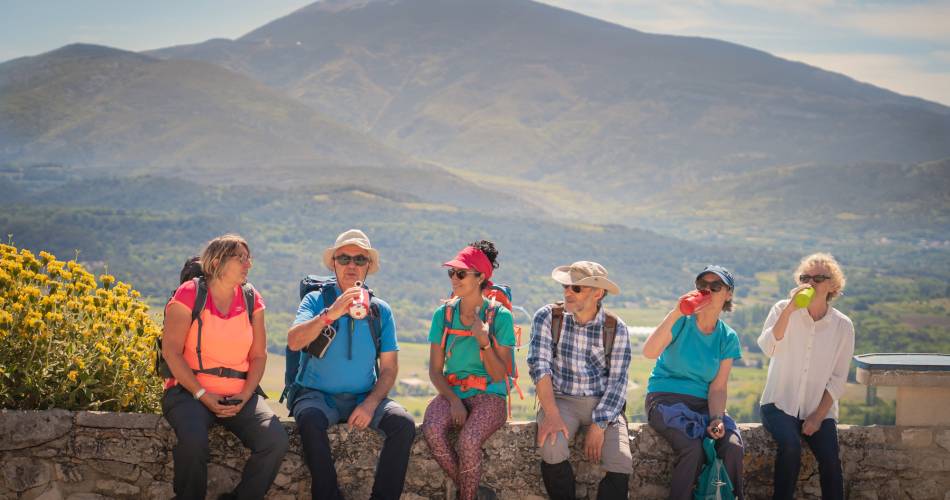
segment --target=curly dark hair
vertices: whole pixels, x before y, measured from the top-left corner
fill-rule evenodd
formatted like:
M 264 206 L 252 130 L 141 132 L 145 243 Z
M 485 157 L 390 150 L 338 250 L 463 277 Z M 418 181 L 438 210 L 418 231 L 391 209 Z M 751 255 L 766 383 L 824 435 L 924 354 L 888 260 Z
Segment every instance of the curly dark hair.
M 498 252 L 493 242 L 486 240 L 481 240 L 479 241 L 470 243 L 469 246 L 476 248 L 485 254 L 491 264 L 493 269 L 498 269 L 500 265 L 497 261 Z M 481 289 L 485 289 L 488 285 L 488 279 L 481 282 Z

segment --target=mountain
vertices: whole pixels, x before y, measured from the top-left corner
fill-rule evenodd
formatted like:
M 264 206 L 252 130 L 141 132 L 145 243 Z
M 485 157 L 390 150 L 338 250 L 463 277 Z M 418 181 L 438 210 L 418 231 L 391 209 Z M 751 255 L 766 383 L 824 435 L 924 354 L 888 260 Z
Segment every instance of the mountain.
M 413 163 L 407 156 L 330 119 L 300 103 L 250 79 L 214 65 L 193 61 L 165 61 L 149 56 L 100 46 L 76 44 L 34 57 L 21 58 L 0 64 L 0 161 L 30 162 L 35 161 L 99 167 L 139 167 L 149 172 L 173 167 L 193 176 L 199 168 L 211 168 L 219 179 L 228 174 L 220 168 L 238 166 L 258 168 L 271 165 L 297 165 L 304 169 L 317 165 L 345 165 L 392 166 Z
M 623 200 L 632 194 L 651 194 L 689 180 L 805 163 L 918 162 L 950 157 L 950 107 L 896 94 L 843 76 L 722 41 L 644 33 L 527 0 L 323 0 L 267 24 L 234 41 L 221 39 L 149 52 L 156 57 L 207 61 L 242 73 L 407 153 L 462 169 L 550 182 Z

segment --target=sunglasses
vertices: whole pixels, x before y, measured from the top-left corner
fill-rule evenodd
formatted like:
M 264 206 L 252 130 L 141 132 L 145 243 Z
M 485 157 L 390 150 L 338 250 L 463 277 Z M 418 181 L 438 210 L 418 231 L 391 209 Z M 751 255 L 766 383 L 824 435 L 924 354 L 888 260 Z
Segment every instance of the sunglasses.
M 800 283 L 807 283 L 811 281 L 817 284 L 832 278 L 826 275 L 815 275 L 801 274 L 798 278 Z
M 252 261 L 252 257 L 248 254 L 231 254 L 228 256 L 237 260 L 242 264 L 246 264 L 251 261 Z
M 720 280 L 717 280 L 712 282 L 708 282 L 701 279 L 696 281 L 696 289 L 701 291 L 708 288 L 712 292 L 719 292 L 724 287 L 726 287 L 725 283 Z
M 448 275 L 449 279 L 456 278 L 459 280 L 464 280 L 470 273 L 475 276 L 482 274 L 477 271 L 461 269 L 450 268 L 446 270 Z
M 341 254 L 334 256 L 333 260 L 338 264 L 342 266 L 349 265 L 352 261 L 356 266 L 361 267 L 366 266 L 370 262 L 369 258 L 363 255 L 357 255 L 353 256 L 346 254 Z
M 578 285 L 570 285 L 562 284 L 563 289 L 566 291 L 567 289 L 571 289 L 572 292 L 576 294 L 581 293 L 582 291 L 585 287 Z

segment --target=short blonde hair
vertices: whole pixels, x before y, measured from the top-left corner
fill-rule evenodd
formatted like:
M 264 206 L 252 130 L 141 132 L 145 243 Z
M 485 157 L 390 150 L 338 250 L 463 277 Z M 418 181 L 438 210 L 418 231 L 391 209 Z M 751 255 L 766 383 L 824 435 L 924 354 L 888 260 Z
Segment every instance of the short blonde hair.
M 242 247 L 250 254 L 249 247 L 245 239 L 236 234 L 226 234 L 215 238 L 208 242 L 201 254 L 200 259 L 202 270 L 207 279 L 214 279 L 219 277 L 220 272 L 222 265 L 226 258 L 235 255 L 238 248 Z
M 821 265 L 827 268 L 829 274 L 833 285 L 833 290 L 828 293 L 826 301 L 830 302 L 844 291 L 846 283 L 846 278 L 840 266 L 832 254 L 822 252 L 818 252 L 807 256 L 802 259 L 794 273 L 793 278 L 794 282 L 798 284 L 798 277 L 807 269 L 814 265 Z

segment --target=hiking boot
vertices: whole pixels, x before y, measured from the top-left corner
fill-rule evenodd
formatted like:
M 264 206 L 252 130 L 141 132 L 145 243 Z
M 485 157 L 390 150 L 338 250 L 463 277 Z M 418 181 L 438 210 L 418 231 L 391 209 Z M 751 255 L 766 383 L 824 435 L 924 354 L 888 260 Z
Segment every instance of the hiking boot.
M 483 485 L 479 485 L 476 495 L 476 500 L 497 500 L 497 496 L 494 490 L 487 486 Z

